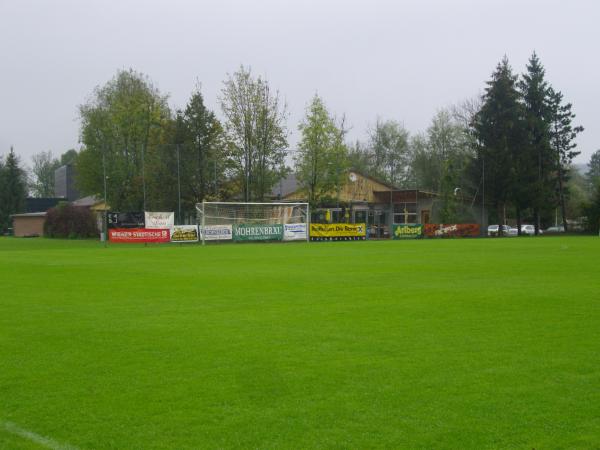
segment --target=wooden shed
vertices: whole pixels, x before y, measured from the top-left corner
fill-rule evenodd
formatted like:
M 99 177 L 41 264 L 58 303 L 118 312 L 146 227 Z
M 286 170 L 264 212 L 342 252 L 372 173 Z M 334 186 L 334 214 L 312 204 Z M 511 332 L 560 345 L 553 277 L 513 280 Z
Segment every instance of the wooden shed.
M 36 212 L 30 213 L 16 214 L 12 215 L 13 225 L 13 234 L 17 237 L 36 237 L 44 235 L 44 226 L 46 218 L 46 212 Z

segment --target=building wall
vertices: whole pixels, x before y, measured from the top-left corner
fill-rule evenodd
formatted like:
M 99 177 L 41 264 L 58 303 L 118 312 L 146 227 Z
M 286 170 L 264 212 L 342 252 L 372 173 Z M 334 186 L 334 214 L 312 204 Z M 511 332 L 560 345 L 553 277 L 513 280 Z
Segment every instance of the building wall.
M 55 197 L 60 197 L 72 201 L 80 197 L 75 185 L 75 171 L 73 165 L 64 165 L 55 170 Z
M 339 201 L 344 203 L 359 202 L 365 202 L 372 203 L 376 201 L 374 195 L 374 191 L 384 191 L 389 189 L 389 187 L 376 181 L 354 172 L 349 172 L 346 176 L 345 183 L 340 187 L 339 196 Z M 308 196 L 303 190 L 298 190 L 284 197 L 286 201 L 306 201 Z M 335 199 L 338 195 L 338 191 L 328 192 L 328 196 Z
M 20 237 L 43 236 L 44 225 L 45 221 L 45 216 L 37 216 L 33 217 L 13 217 L 13 231 L 15 237 Z
M 340 190 L 340 201 L 345 202 L 365 202 L 372 203 L 375 201 L 374 194 L 375 191 L 382 191 L 390 188 L 385 185 L 356 173 L 350 172 L 345 183 Z

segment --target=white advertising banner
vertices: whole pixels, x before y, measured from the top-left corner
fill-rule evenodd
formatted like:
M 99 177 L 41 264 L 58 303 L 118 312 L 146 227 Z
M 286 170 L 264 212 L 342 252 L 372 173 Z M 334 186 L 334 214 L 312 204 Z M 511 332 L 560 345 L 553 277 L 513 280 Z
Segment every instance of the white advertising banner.
M 217 240 L 232 240 L 232 225 L 208 225 L 204 227 L 204 231 L 200 226 L 201 237 L 204 233 L 204 240 L 208 241 Z
M 174 212 L 145 212 L 145 228 L 154 229 L 160 228 L 161 229 L 169 229 L 173 228 L 174 224 Z
M 284 224 L 284 235 L 283 240 L 287 241 L 294 240 L 307 240 L 307 225 L 304 223 L 298 223 L 296 224 Z
M 198 242 L 199 240 L 198 227 L 195 225 L 178 225 L 171 228 L 170 233 L 171 242 L 181 243 L 186 242 Z

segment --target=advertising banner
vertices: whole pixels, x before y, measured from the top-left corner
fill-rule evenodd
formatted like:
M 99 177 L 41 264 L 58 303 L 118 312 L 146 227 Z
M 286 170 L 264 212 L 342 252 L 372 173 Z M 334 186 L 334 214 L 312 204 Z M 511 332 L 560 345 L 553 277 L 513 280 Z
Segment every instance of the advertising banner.
M 198 227 L 195 225 L 178 225 L 170 229 L 170 238 L 171 242 L 181 243 L 186 242 L 198 242 L 199 240 Z
M 254 224 L 240 224 L 233 227 L 233 239 L 237 241 L 278 240 L 283 240 L 283 224 L 272 224 L 268 225 Z
M 204 231 L 200 226 L 200 233 L 201 239 L 204 232 L 204 240 L 208 241 L 221 240 L 232 240 L 232 225 L 208 225 L 204 227 Z
M 156 229 L 134 228 L 114 228 L 109 230 L 109 239 L 111 242 L 132 243 L 155 243 L 170 242 L 170 229 Z
M 423 234 L 423 224 L 393 224 L 393 239 L 398 240 L 411 239 L 415 239 L 422 238 Z
M 107 212 L 107 222 L 108 228 L 145 228 L 145 217 L 144 212 Z
M 425 224 L 425 235 L 428 237 L 478 237 L 480 234 L 480 229 L 479 224 Z
M 310 224 L 310 239 L 313 241 L 349 240 L 366 240 L 366 224 L 362 223 L 356 224 L 335 223 L 333 224 Z
M 307 224 L 303 223 L 298 223 L 296 224 L 284 224 L 284 232 L 283 239 L 284 241 L 301 240 L 307 240 Z
M 174 225 L 174 212 L 145 212 L 145 228 L 152 229 L 171 229 Z

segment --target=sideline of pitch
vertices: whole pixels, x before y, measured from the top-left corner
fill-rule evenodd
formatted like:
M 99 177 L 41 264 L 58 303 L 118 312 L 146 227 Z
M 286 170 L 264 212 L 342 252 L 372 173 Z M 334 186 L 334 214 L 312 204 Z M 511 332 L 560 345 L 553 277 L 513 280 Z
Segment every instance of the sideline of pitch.
M 78 447 L 60 443 L 48 437 L 43 436 L 28 430 L 24 429 L 13 423 L 8 421 L 0 421 L 0 428 L 7 432 L 33 442 L 51 450 L 79 450 Z

